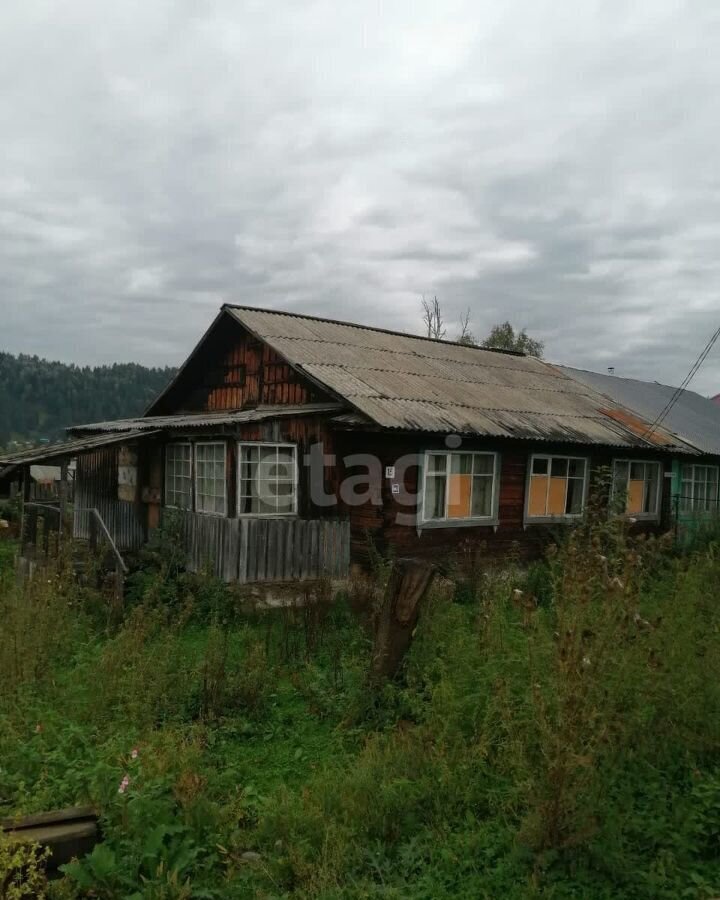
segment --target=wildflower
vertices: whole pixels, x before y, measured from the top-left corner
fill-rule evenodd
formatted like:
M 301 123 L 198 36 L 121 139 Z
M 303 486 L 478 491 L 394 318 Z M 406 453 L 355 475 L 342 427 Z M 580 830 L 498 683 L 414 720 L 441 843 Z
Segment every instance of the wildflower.
M 130 777 L 126 774 L 120 783 L 118 790 L 118 794 L 124 794 L 129 786 L 130 782 Z
M 43 727 L 41 723 L 37 723 L 34 730 L 36 734 L 41 734 L 43 731 Z
M 132 760 L 136 760 L 139 756 L 139 752 L 137 748 L 132 748 L 130 756 Z

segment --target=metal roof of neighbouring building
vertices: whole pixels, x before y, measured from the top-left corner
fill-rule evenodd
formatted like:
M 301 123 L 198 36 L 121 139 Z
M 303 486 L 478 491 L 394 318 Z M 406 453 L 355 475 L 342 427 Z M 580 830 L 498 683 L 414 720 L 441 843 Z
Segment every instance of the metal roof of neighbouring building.
M 276 351 L 292 365 L 381 428 L 465 434 L 628 447 L 647 447 L 692 453 L 693 449 L 661 427 L 647 435 L 649 424 L 634 407 L 627 408 L 555 366 L 537 358 L 307 316 L 225 304 L 222 310 Z
M 662 421 L 664 429 L 683 441 L 689 443 L 703 454 L 720 455 L 720 406 L 715 402 L 691 390 L 684 390 L 678 398 Z M 652 423 L 663 411 L 676 392 L 676 388 L 656 382 L 650 382 L 567 367 L 557 367 L 572 378 L 582 382 L 615 402 L 631 408 Z

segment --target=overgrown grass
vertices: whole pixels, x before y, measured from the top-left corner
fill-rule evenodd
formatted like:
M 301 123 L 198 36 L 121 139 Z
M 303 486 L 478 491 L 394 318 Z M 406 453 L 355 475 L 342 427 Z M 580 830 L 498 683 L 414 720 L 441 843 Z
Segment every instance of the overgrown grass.
M 101 809 L 106 839 L 90 858 L 75 863 L 52 889 L 56 896 L 144 897 L 449 898 L 709 898 L 720 893 L 720 612 L 714 595 L 720 572 L 720 547 L 712 540 L 690 556 L 677 558 L 662 541 L 630 541 L 622 524 L 591 512 L 543 565 L 496 571 L 474 556 L 452 582 L 438 582 L 423 615 L 401 679 L 370 695 L 365 680 L 370 654 L 368 632 L 343 599 L 327 596 L 314 608 L 243 614 L 241 596 L 208 579 L 183 575 L 169 548 L 145 559 L 121 622 L 106 615 L 100 593 L 74 584 L 67 569 L 20 592 L 6 570 L 0 568 L 3 633 L 0 660 L 0 812 L 27 812 L 90 801 Z M 371 597 L 372 586 L 357 584 L 353 596 Z

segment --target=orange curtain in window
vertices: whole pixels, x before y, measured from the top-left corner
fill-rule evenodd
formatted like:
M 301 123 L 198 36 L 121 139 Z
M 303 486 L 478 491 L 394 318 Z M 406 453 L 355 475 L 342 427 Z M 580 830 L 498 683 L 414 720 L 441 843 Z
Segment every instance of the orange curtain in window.
M 548 515 L 564 515 L 565 511 L 565 498 L 567 481 L 565 477 L 551 477 L 548 498 Z
M 632 514 L 640 513 L 643 511 L 644 489 L 644 481 L 640 480 L 630 480 L 629 483 L 627 497 L 627 513 Z
M 530 479 L 530 485 L 528 509 L 529 516 L 544 516 L 547 514 L 546 503 L 548 475 L 532 475 Z
M 449 486 L 448 505 L 448 518 L 468 518 L 471 513 L 472 474 L 451 474 L 448 479 Z

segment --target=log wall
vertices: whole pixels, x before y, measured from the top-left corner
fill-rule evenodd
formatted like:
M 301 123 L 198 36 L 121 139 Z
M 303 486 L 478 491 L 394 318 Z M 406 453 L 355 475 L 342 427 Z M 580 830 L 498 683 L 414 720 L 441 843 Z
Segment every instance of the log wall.
M 353 561 L 365 566 L 370 559 L 369 542 L 383 555 L 411 556 L 443 563 L 454 555 L 482 551 L 490 557 L 515 556 L 526 561 L 540 557 L 549 543 L 558 538 L 563 532 L 564 524 L 524 524 L 526 481 L 530 457 L 534 453 L 583 456 L 590 459 L 590 473 L 601 467 L 611 466 L 614 458 L 658 459 L 669 472 L 671 459 L 658 454 L 567 445 L 480 439 L 464 439 L 460 450 L 483 450 L 500 453 L 499 525 L 479 525 L 417 528 L 414 506 L 405 505 L 402 501 L 417 497 L 419 468 L 415 465 L 405 469 L 400 496 L 392 493 L 391 480 L 385 477 L 385 466 L 395 466 L 398 460 L 412 453 L 418 461 L 425 450 L 446 448 L 441 437 L 421 438 L 399 434 L 346 434 L 337 434 L 336 445 L 340 459 L 349 454 L 367 453 L 376 455 L 381 465 L 382 477 L 369 499 L 361 505 L 347 505 L 344 510 L 351 522 L 351 549 Z M 667 478 L 663 481 L 662 523 L 639 523 L 636 529 L 652 532 L 667 530 L 670 515 L 669 482 Z M 403 524 L 400 516 L 412 517 L 411 524 Z

